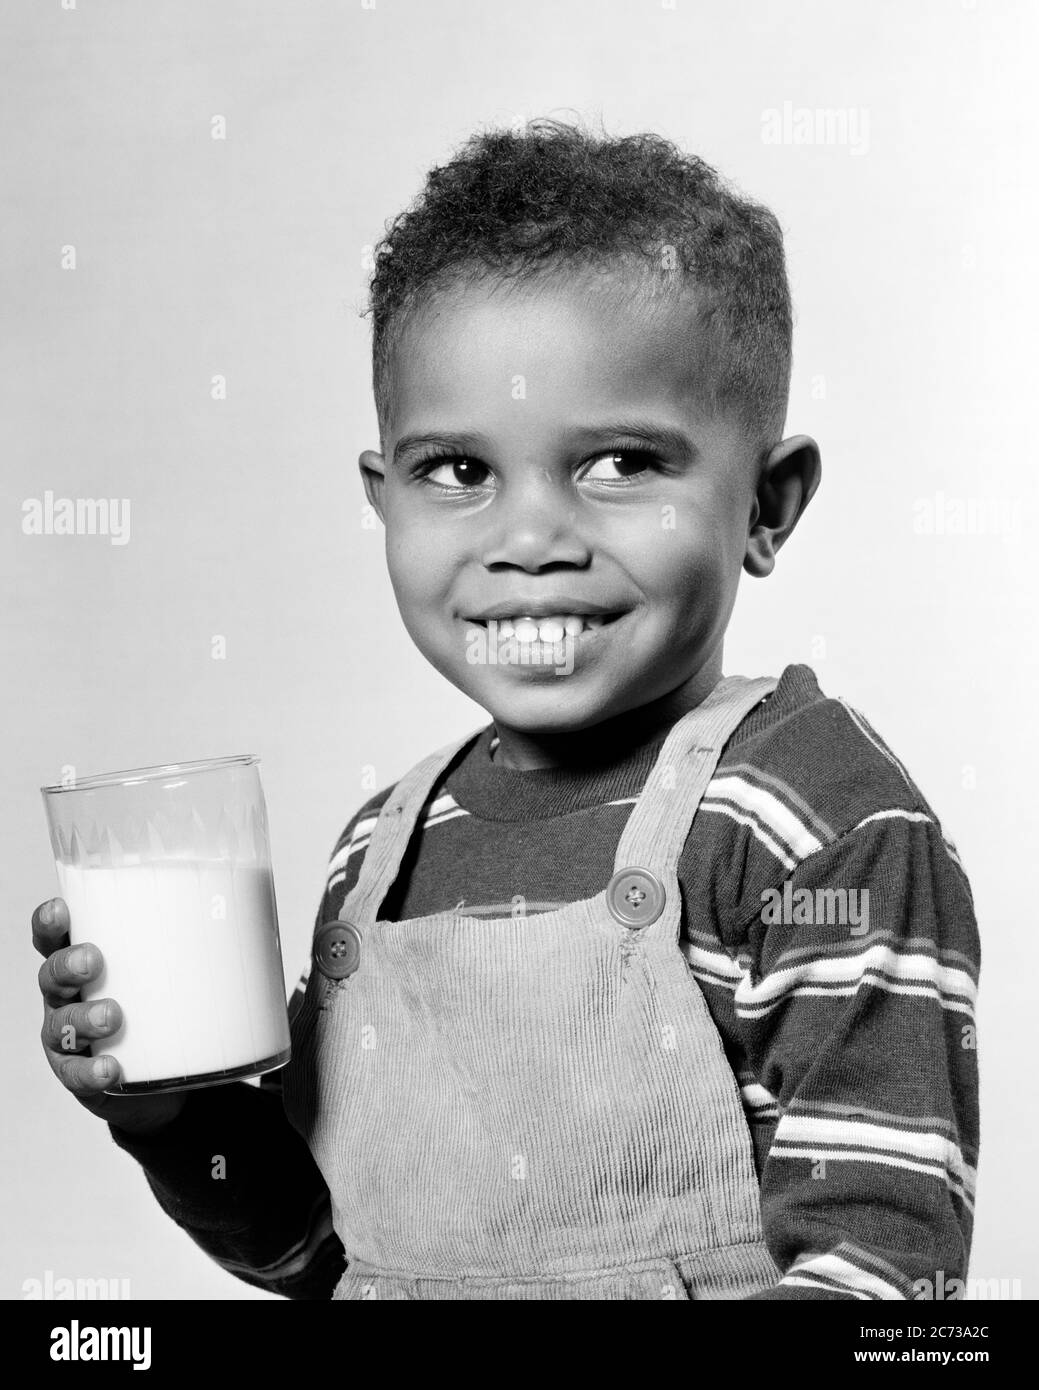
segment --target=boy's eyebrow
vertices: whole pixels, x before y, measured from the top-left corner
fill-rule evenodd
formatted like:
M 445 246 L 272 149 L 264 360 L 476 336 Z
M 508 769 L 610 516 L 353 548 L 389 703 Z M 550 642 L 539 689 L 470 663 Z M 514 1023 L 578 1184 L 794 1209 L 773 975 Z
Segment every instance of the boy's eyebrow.
M 619 419 L 575 428 L 569 432 L 574 440 L 589 443 L 611 437 L 633 438 L 662 451 L 691 457 L 697 453 L 695 446 L 685 431 L 672 426 L 647 420 Z M 488 442 L 484 436 L 463 431 L 446 433 L 420 433 L 403 436 L 396 442 L 393 452 L 393 464 L 399 464 L 404 456 L 417 450 L 434 447 L 478 454 L 487 450 Z
M 462 453 L 468 452 L 479 453 L 488 449 L 488 442 L 484 436 L 464 431 L 458 432 L 441 432 L 418 433 L 402 436 L 395 444 L 392 457 L 393 464 L 401 463 L 402 457 L 418 450 L 432 448 L 450 449 Z
M 692 439 L 682 429 L 650 420 L 638 419 L 616 419 L 574 430 L 575 437 L 591 441 L 609 436 L 634 438 L 664 452 L 693 456 L 697 451 Z

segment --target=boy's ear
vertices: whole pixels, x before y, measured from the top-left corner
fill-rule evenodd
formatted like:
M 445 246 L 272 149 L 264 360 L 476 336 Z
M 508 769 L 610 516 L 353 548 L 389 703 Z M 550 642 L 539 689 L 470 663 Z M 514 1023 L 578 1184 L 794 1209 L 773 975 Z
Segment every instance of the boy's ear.
M 816 441 L 805 435 L 797 435 L 782 441 L 771 450 L 761 467 L 751 518 L 743 567 L 751 576 L 764 577 L 772 572 L 775 562 L 775 553 L 790 535 L 819 485 L 821 474 L 820 452 Z
M 382 505 L 382 497 L 386 467 L 383 455 L 375 451 L 367 450 L 359 455 L 359 465 L 366 495 L 370 504 L 380 519 L 385 524 Z

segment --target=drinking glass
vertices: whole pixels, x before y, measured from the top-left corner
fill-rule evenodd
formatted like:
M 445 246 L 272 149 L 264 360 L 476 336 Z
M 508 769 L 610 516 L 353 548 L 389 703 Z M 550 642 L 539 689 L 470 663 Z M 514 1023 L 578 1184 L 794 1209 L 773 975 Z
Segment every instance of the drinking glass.
M 104 955 L 104 971 L 81 992 L 85 1001 L 109 996 L 121 1005 L 124 1021 L 117 1032 L 91 1043 L 91 1054 L 115 1056 L 122 1069 L 122 1080 L 106 1089 L 109 1094 L 136 1094 L 191 1089 L 259 1075 L 287 1064 L 291 1051 L 266 809 L 256 756 L 241 755 L 104 774 L 42 789 L 61 894 L 70 909 L 70 943 L 93 942 Z

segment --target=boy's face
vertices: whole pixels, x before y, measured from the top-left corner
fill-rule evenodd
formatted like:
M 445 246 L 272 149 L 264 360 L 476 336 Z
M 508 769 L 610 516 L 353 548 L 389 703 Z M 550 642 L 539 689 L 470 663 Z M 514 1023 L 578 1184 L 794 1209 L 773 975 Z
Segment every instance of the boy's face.
M 388 565 L 404 624 L 420 650 L 439 671 L 491 714 L 499 730 L 530 738 L 579 731 L 687 689 L 703 698 L 721 676 L 721 649 L 754 519 L 759 459 L 736 421 L 700 407 L 701 343 L 690 303 L 644 305 L 614 282 L 571 276 L 520 288 L 489 285 L 457 289 L 432 303 L 408 326 L 396 352 L 392 409 L 382 455 L 366 452 L 360 460 L 369 494 L 385 522 Z M 496 639 L 507 659 L 489 658 Z

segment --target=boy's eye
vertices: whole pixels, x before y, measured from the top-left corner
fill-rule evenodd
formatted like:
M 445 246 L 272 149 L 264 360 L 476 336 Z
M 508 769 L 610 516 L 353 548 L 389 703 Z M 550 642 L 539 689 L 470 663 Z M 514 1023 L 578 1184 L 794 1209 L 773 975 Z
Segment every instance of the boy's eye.
M 582 480 L 605 481 L 622 481 L 647 471 L 652 465 L 652 457 L 643 451 L 623 449 L 607 451 L 597 456 L 582 474 Z
M 442 487 L 457 489 L 478 486 L 485 480 L 489 472 L 486 465 L 465 457 L 459 457 L 436 465 L 426 471 L 424 477 Z

